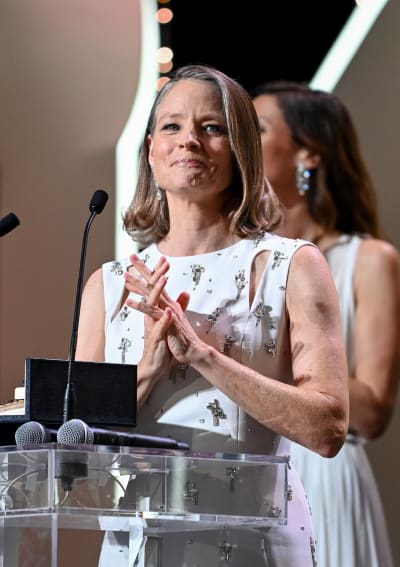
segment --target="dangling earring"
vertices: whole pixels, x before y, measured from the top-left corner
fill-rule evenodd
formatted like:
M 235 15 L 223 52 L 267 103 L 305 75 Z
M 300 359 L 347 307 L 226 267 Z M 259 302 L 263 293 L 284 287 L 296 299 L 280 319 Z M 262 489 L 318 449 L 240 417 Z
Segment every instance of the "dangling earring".
M 311 174 L 310 170 L 305 167 L 302 163 L 297 164 L 296 179 L 296 184 L 299 195 L 302 196 L 310 189 L 310 180 Z
M 156 181 L 155 184 L 156 191 L 155 195 L 157 200 L 160 201 L 162 197 L 161 190 L 159 185 Z

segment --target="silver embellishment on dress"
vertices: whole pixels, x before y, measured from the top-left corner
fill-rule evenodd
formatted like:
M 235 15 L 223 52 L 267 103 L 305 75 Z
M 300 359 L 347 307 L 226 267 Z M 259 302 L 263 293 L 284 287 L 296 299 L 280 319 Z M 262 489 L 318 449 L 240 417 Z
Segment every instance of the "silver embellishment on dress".
M 229 354 L 230 351 L 232 347 L 232 345 L 235 341 L 235 340 L 232 336 L 228 335 L 225 335 L 225 339 L 220 351 L 225 354 Z
M 181 362 L 178 362 L 174 368 L 172 370 L 169 377 L 175 384 L 178 378 L 185 380 L 186 376 L 186 370 L 189 364 Z
M 182 379 L 185 379 L 186 377 L 186 370 L 188 366 L 188 364 L 187 363 L 179 362 L 176 367 L 177 373 Z
M 115 273 L 114 274 L 119 276 L 123 274 L 123 269 L 121 263 L 118 261 L 113 261 L 110 269 L 111 273 Z
M 310 547 L 312 556 L 313 566 L 313 567 L 317 567 L 316 550 L 316 545 L 315 541 L 311 536 L 310 538 Z
M 254 248 L 258 247 L 259 244 L 261 240 L 263 240 L 265 235 L 265 231 L 261 231 L 258 236 L 254 239 Z
M 275 250 L 273 253 L 273 260 L 272 269 L 274 269 L 277 267 L 279 267 L 282 261 L 283 260 L 287 260 L 288 258 L 283 252 Z
M 223 544 L 219 544 L 220 560 L 224 562 L 229 562 L 232 554 L 233 545 L 231 543 L 224 541 Z
M 130 310 L 127 306 L 125 304 L 119 316 L 121 320 L 121 321 L 125 321 L 129 315 L 130 314 Z
M 122 351 L 121 354 L 121 363 L 124 364 L 125 364 L 126 360 L 126 353 L 128 349 L 129 349 L 131 345 L 131 341 L 127 338 L 122 338 L 119 346 L 118 349 Z
M 216 323 L 217 319 L 222 311 L 221 308 L 216 308 L 211 314 L 207 316 L 207 320 L 211 322 L 212 326 Z
M 290 501 L 292 500 L 293 496 L 293 490 L 291 486 L 289 485 L 288 484 L 287 495 L 287 500 Z
M 195 265 L 191 265 L 192 273 L 192 279 L 195 285 L 193 289 L 198 285 L 200 281 L 201 275 L 205 270 L 205 268 L 199 264 L 193 264 Z
M 236 299 L 240 298 L 241 291 L 246 287 L 245 274 L 245 270 L 241 268 L 235 276 L 235 284 L 237 288 L 238 291 Z
M 195 483 L 191 482 L 192 481 L 187 481 L 185 485 L 185 488 L 183 496 L 184 497 L 184 501 L 191 501 L 195 504 L 198 504 L 199 490 Z
M 272 506 L 271 511 L 271 515 L 276 518 L 280 516 L 282 512 L 282 509 L 280 507 L 276 506 Z
M 253 312 L 257 319 L 256 326 L 258 326 L 261 321 L 261 320 L 266 314 L 272 310 L 272 307 L 270 306 L 265 305 L 260 302 L 256 307 Z
M 272 357 L 275 358 L 276 356 L 276 344 L 275 340 L 272 339 L 265 343 L 264 342 L 264 346 L 268 354 L 272 354 Z
M 238 467 L 227 467 L 226 471 L 226 475 L 229 476 L 230 480 L 230 492 L 233 492 L 234 490 L 234 483 L 237 475 L 238 475 L 240 468 L 240 467 L 236 466 Z
M 219 419 L 226 419 L 227 417 L 222 408 L 220 407 L 218 399 L 214 399 L 212 403 L 211 401 L 206 407 L 207 409 L 211 411 L 213 418 L 213 426 L 218 426 L 220 425 L 219 421 L 221 420 Z

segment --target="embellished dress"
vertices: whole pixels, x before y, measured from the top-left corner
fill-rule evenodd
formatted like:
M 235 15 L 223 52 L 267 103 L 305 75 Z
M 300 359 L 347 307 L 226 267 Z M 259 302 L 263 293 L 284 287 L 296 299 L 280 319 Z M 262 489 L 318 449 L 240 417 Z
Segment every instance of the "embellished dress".
M 310 243 L 265 234 L 258 239 L 244 239 L 227 248 L 212 253 L 181 257 L 167 257 L 170 267 L 166 289 L 174 299 L 183 291 L 190 292 L 190 302 L 186 313 L 194 329 L 203 340 L 222 352 L 261 373 L 287 383 L 293 383 L 285 297 L 288 274 L 292 257 L 299 248 Z M 290 456 L 290 441 L 258 423 L 190 366 L 180 364 L 160 378 L 145 404 L 139 411 L 136 432 L 149 435 L 168 436 L 189 444 L 192 451 Z M 179 534 L 163 537 L 161 567 L 200 567 L 208 565 L 232 567 L 314 567 L 314 545 L 309 507 L 302 485 L 294 467 L 288 467 L 288 525 L 262 529 L 232 528 L 227 535 L 216 530 Z M 128 258 L 103 264 L 103 271 L 106 312 L 105 331 L 106 340 L 105 357 L 106 362 L 137 364 L 141 359 L 144 342 L 144 317 L 140 312 L 121 304 L 125 282 L 123 275 L 131 263 Z M 250 305 L 249 287 L 252 264 L 256 255 L 263 251 L 271 251 L 263 275 Z M 151 269 L 156 265 L 161 255 L 155 243 L 139 254 Z M 261 503 L 266 496 L 267 487 L 261 475 L 252 485 L 253 493 L 248 496 Z M 221 540 L 230 545 L 231 553 L 221 556 Z M 148 565 L 142 558 L 134 564 Z M 234 491 L 228 498 L 235 498 Z
M 354 434 L 349 434 L 340 452 L 333 459 L 325 459 L 297 444 L 292 442 L 292 459 L 303 481 L 310 504 L 316 541 L 318 567 L 394 567 L 383 509 L 375 479 L 365 449 L 365 440 Z M 339 297 L 342 324 L 350 375 L 354 372 L 354 327 L 355 311 L 353 282 L 356 259 L 362 238 L 356 235 L 343 235 L 325 253 L 332 272 Z

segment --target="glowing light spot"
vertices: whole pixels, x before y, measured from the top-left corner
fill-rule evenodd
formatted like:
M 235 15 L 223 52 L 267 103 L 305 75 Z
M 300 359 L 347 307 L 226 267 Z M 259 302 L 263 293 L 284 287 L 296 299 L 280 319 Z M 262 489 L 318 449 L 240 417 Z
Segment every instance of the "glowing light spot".
M 162 8 L 156 12 L 156 20 L 161 24 L 166 24 L 170 23 L 173 18 L 173 11 L 168 8 Z
M 157 50 L 156 55 L 157 63 L 162 64 L 170 62 L 173 58 L 173 52 L 170 48 L 166 47 L 162 47 Z

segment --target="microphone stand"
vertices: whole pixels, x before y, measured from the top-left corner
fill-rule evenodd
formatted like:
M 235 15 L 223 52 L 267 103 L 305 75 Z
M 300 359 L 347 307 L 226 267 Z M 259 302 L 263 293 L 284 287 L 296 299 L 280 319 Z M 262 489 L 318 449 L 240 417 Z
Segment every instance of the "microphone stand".
M 63 414 L 63 423 L 71 419 L 76 417 L 76 394 L 72 371 L 75 360 L 75 358 L 81 302 L 83 283 L 84 268 L 85 264 L 88 238 L 90 227 L 96 215 L 102 212 L 108 198 L 107 192 L 101 190 L 97 190 L 94 195 L 90 204 L 90 209 L 91 213 L 85 227 L 83 238 L 78 280 L 77 285 L 75 305 L 72 333 L 70 347 L 70 351 L 67 375 L 67 383 L 64 397 Z

